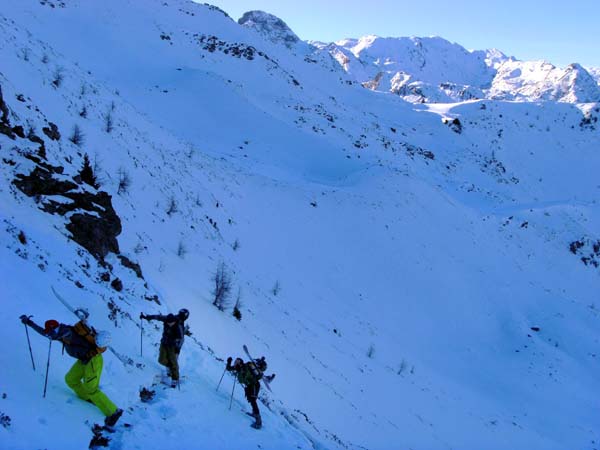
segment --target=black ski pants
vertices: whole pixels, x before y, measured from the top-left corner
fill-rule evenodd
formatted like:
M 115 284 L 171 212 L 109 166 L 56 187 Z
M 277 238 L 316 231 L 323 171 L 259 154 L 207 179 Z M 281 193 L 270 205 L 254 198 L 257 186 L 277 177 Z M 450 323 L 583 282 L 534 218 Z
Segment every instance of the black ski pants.
M 260 384 L 257 380 L 256 382 L 245 386 L 244 390 L 246 398 L 252 407 L 252 411 L 253 415 L 257 416 L 261 415 L 257 403 L 258 396 L 260 389 Z

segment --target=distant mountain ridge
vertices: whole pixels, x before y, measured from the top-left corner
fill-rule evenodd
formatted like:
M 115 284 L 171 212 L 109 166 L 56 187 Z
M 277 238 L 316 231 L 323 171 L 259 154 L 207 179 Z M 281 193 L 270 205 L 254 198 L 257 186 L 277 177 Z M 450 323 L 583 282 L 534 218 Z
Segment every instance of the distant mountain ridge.
M 368 36 L 358 39 L 347 39 L 333 43 L 327 48 L 345 70 L 370 89 L 395 93 L 412 102 L 457 102 L 472 99 L 497 99 L 521 101 L 556 101 L 572 103 L 585 103 L 600 101 L 600 71 L 596 69 L 591 73 L 579 64 L 572 64 L 563 69 L 544 61 L 520 61 L 495 49 L 469 51 L 463 47 L 439 37 L 421 38 L 416 37 L 384 38 L 373 36 Z
M 588 103 L 600 101 L 600 69 L 587 69 L 576 63 L 563 68 L 557 67 L 545 61 L 521 61 L 508 56 L 498 49 L 476 50 L 470 51 L 460 45 L 439 37 L 383 37 L 368 35 L 357 39 L 349 38 L 330 43 L 306 41 L 322 52 L 329 52 L 352 80 L 372 90 L 394 93 L 411 102 L 426 103 L 450 103 L 476 99 L 497 99 L 513 101 L 557 101 L 571 103 Z M 272 42 L 279 43 L 291 48 L 301 41 L 285 22 L 273 15 L 260 11 L 249 11 L 240 18 L 239 23 L 255 30 Z

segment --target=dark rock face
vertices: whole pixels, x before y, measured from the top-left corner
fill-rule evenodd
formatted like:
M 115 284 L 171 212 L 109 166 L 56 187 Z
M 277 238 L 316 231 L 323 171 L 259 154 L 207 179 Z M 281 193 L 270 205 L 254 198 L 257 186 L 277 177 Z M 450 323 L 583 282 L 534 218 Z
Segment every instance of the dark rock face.
M 9 109 L 3 98 L 1 86 L 0 87 L 0 133 L 5 135 L 14 140 L 17 136 L 23 138 L 25 137 L 24 130 L 22 126 L 11 127 L 9 117 Z
M 115 253 L 119 253 L 119 246 L 116 238 L 122 231 L 120 220 L 112 207 L 111 198 L 106 192 L 99 192 L 98 194 L 92 195 L 86 193 L 81 196 L 74 194 L 65 196 L 73 199 L 74 203 L 67 206 L 92 212 L 97 214 L 90 214 L 86 212 L 72 214 L 70 221 L 66 226 L 67 230 L 72 233 L 72 239 L 88 250 L 97 259 L 102 260 L 110 252 Z M 103 210 L 95 205 L 106 208 Z
M 111 282 L 111 287 L 118 292 L 121 292 L 123 289 L 123 284 L 122 282 L 118 277 Z
M 96 258 L 102 262 L 109 252 L 119 253 L 119 247 L 117 237 L 122 231 L 121 222 L 112 205 L 111 196 L 105 192 L 90 192 L 81 190 L 75 182 L 59 179 L 58 175 L 63 174 L 63 168 L 48 164 L 33 156 L 28 158 L 36 163 L 36 167 L 27 175 L 18 174 L 12 183 L 27 196 L 38 198 L 42 197 L 42 210 L 49 213 L 64 216 L 68 213 L 72 213 L 66 226 L 67 230 L 71 232 L 71 239 L 89 251 Z M 72 201 L 66 204 L 60 199 L 48 198 L 59 195 Z
M 118 257 L 124 267 L 128 268 L 136 273 L 137 277 L 141 279 L 144 279 L 140 265 L 131 261 L 130 259 L 122 255 L 118 255 Z
M 60 140 L 61 136 L 61 135 L 56 124 L 49 122 L 47 127 L 42 128 L 42 130 L 45 135 L 52 140 L 56 140 L 56 141 Z
M 7 106 L 3 98 L 1 85 L 0 87 L 0 111 L 1 113 L 0 118 L 0 122 L 4 124 L 9 124 L 9 118 L 8 120 L 9 111 Z
M 78 188 L 75 183 L 68 181 L 61 181 L 53 178 L 53 175 L 59 172 L 49 170 L 38 165 L 29 175 L 18 174 L 16 180 L 13 180 L 13 184 L 28 196 L 33 197 L 43 195 L 51 196 L 54 195 L 62 195 L 73 189 Z

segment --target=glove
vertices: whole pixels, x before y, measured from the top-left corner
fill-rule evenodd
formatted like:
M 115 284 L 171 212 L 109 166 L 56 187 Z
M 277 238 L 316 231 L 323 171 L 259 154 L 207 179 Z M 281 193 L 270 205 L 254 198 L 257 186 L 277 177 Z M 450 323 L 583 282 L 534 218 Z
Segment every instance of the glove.
M 140 313 L 140 319 L 144 319 L 148 320 L 147 319 L 144 313 Z
M 227 360 L 227 365 L 230 366 L 232 361 L 232 357 L 228 357 Z
M 20 317 L 21 322 L 26 325 L 30 322 L 29 316 L 22 314 Z

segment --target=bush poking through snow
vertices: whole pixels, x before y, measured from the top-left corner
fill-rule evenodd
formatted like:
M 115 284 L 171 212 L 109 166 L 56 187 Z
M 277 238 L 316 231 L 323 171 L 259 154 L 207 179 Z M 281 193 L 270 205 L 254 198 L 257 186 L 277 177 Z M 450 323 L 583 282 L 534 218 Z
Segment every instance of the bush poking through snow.
M 407 363 L 405 359 L 402 359 L 402 360 L 397 371 L 397 375 L 401 375 L 404 373 L 407 368 Z
M 84 140 L 84 135 L 80 127 L 76 124 L 73 128 L 71 135 L 69 136 L 69 140 L 75 145 L 79 147 L 83 146 Z
M 19 241 L 22 245 L 26 245 L 27 243 L 27 239 L 25 233 L 21 230 L 18 235 L 18 239 Z
M 155 390 L 147 389 L 146 387 L 142 387 L 139 392 L 140 400 L 145 403 L 151 402 L 154 398 L 155 394 Z
M 131 179 L 129 173 L 124 168 L 120 168 L 118 171 L 118 186 L 117 193 L 120 195 L 128 193 L 129 189 L 131 185 Z
M 180 241 L 178 245 L 177 254 L 178 257 L 183 258 L 184 258 L 187 253 L 187 249 L 183 241 Z
M 0 425 L 1 425 L 5 428 L 9 428 L 11 424 L 11 418 L 3 413 L 0 413 Z
M 212 279 L 214 283 L 213 293 L 213 300 L 212 304 L 222 311 L 226 310 L 231 292 L 232 284 L 231 276 L 225 264 L 221 263 L 218 267 Z
M 187 159 L 192 159 L 195 153 L 195 148 L 190 144 L 188 147 L 188 148 L 185 155 Z
M 79 173 L 82 182 L 83 182 L 96 189 L 98 189 L 99 185 L 95 174 L 90 162 L 87 152 L 84 157 L 83 165 Z
M 271 291 L 273 295 L 274 296 L 278 296 L 281 290 L 281 286 L 279 280 L 277 280 L 274 285 Z
M 104 123 L 104 127 L 103 128 L 106 133 L 110 133 L 113 131 L 114 125 L 112 112 L 112 108 L 104 114 L 103 119 Z
M 367 357 L 371 359 L 373 359 L 375 354 L 375 349 L 373 345 L 370 345 L 367 351 Z
M 176 199 L 173 197 L 171 197 L 169 201 L 168 207 L 166 212 L 168 216 L 170 216 L 175 213 L 178 212 L 178 205 Z
M 64 71 L 62 67 L 57 67 L 54 72 L 53 75 L 52 84 L 55 88 L 59 88 L 62 84 L 64 80 Z
M 242 307 L 241 296 L 241 288 L 239 288 L 235 304 L 233 310 L 232 315 L 239 321 L 241 321 L 242 317 L 241 311 L 240 308 Z

